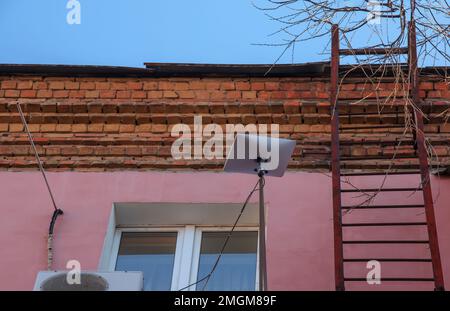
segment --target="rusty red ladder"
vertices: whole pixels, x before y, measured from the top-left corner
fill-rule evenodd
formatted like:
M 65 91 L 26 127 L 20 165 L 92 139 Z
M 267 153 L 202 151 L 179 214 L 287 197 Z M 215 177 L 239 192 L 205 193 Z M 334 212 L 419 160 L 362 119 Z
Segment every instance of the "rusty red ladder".
M 408 54 L 408 59 L 410 78 L 410 98 L 420 108 L 421 102 L 419 95 L 415 25 L 413 21 L 409 23 L 408 38 L 408 48 L 398 48 L 389 50 L 379 49 L 367 49 L 339 50 L 339 29 L 337 25 L 332 25 L 332 42 L 330 88 L 331 122 L 331 155 L 334 239 L 335 288 L 339 291 L 345 290 L 347 282 L 366 282 L 366 277 L 346 277 L 344 273 L 344 263 L 361 262 L 366 262 L 370 260 L 377 260 L 381 262 L 428 262 L 432 264 L 433 277 L 381 277 L 381 282 L 434 282 L 434 290 L 444 290 L 444 285 L 434 212 L 432 192 L 430 182 L 428 162 L 424 134 L 424 123 L 422 114 L 414 111 L 412 115 L 415 119 L 416 127 L 413 133 L 414 154 L 418 159 L 420 170 L 407 170 L 378 172 L 366 171 L 341 173 L 341 157 L 340 140 L 339 103 L 338 87 L 339 83 L 339 65 L 341 55 L 384 54 L 390 53 L 395 54 Z M 343 246 L 347 244 L 359 245 L 382 244 L 429 244 L 430 258 L 345 258 Z M 383 227 L 412 226 L 427 226 L 428 240 L 343 240 L 343 227 L 350 228 L 362 226 Z M 424 208 L 426 221 L 420 222 L 396 222 L 342 223 L 343 212 L 351 208 L 356 209 L 397 209 Z M 368 192 L 379 191 L 399 192 L 404 191 L 421 191 L 423 195 L 423 204 L 352 206 L 343 206 L 341 193 L 350 192 L 360 192 L 362 191 Z M 354 176 L 399 175 L 401 174 L 420 174 L 421 185 L 417 188 L 406 187 L 402 188 L 352 189 L 342 189 L 342 183 L 341 176 Z M 364 157 L 365 161 L 372 158 Z M 348 156 L 345 160 L 352 160 Z M 346 130 L 353 129 L 347 126 Z

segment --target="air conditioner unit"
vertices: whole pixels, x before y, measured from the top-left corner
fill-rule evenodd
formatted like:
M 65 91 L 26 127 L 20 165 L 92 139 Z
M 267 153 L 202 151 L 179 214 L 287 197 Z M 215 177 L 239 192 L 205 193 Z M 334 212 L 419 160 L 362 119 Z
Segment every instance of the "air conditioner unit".
M 127 272 L 123 271 L 105 272 L 92 272 L 84 271 L 80 273 L 80 284 L 69 284 L 67 280 L 67 275 L 68 271 L 40 271 L 37 275 L 33 291 L 143 291 L 143 272 Z

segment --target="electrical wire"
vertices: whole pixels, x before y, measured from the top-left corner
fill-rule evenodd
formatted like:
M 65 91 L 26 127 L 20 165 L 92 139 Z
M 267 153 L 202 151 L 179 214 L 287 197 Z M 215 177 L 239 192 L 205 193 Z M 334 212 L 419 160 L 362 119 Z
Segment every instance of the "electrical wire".
M 55 202 L 52 192 L 47 179 L 46 174 L 41 161 L 32 136 L 22 110 L 19 102 L 16 103 L 19 114 L 25 130 L 28 136 L 28 138 L 34 152 L 37 163 L 41 172 L 47 188 L 54 208 L 56 210 L 58 209 Z
M 178 290 L 182 291 L 200 283 L 205 280 L 206 280 L 201 290 L 204 291 L 211 277 L 215 271 L 218 265 L 228 243 L 247 205 L 254 192 L 264 188 L 265 182 L 264 178 L 262 178 L 262 185 L 259 186 L 262 188 L 257 188 L 259 184 L 259 179 L 247 197 L 235 221 L 222 246 L 219 254 L 212 268 L 208 274 L 195 282 L 188 285 Z
M 24 127 L 25 133 L 26 131 L 31 146 L 34 152 L 35 157 L 44 180 L 49 194 L 53 205 L 54 211 L 52 215 L 50 223 L 48 232 L 47 249 L 48 254 L 47 261 L 47 267 L 50 271 L 52 266 L 53 260 L 53 236 L 54 226 L 56 222 L 58 216 L 63 214 L 63 211 L 57 207 L 54 197 L 47 179 L 46 174 L 36 147 L 34 143 L 33 137 L 30 131 L 24 115 L 19 102 L 17 100 L 16 104 L 20 117 Z

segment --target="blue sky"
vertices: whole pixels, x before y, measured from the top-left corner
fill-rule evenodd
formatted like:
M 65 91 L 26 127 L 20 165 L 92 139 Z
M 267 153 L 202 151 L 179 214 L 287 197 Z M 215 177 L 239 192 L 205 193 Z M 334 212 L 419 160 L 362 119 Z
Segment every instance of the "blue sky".
M 78 0 L 81 4 L 81 25 L 69 25 L 66 21 L 68 0 L 0 0 L 0 63 L 78 64 L 131 66 L 142 67 L 144 62 L 242 63 L 274 63 L 284 48 L 253 45 L 257 43 L 279 43 L 281 38 L 267 36 L 279 29 L 280 25 L 271 21 L 259 10 L 252 6 L 251 0 Z M 293 60 L 288 52 L 278 63 L 305 62 L 327 60 L 330 55 L 322 53 L 328 42 L 327 38 L 297 45 Z M 359 45 L 352 37 L 352 44 Z M 259 4 L 264 0 L 256 0 Z
M 279 56 L 281 48 L 257 46 L 251 44 L 275 41 L 267 35 L 278 29 L 278 25 L 272 22 L 260 11 L 253 7 L 250 0 L 126 0 L 78 0 L 81 4 L 81 25 L 69 25 L 66 21 L 67 10 L 66 6 L 67 0 L 0 0 L 0 34 L 1 40 L 0 63 L 94 64 L 103 65 L 142 66 L 144 62 L 188 62 L 211 63 L 272 63 Z M 297 52 L 294 61 L 303 62 L 318 60 L 326 57 L 318 55 L 315 47 L 309 44 L 308 48 Z M 290 62 L 292 56 L 288 55 L 280 62 Z

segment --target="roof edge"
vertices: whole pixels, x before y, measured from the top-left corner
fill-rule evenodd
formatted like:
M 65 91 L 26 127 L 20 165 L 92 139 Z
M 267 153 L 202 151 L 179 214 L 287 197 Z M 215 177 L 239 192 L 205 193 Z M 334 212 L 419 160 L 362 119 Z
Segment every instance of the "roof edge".
M 208 64 L 182 63 L 145 63 L 145 68 L 136 67 L 114 66 L 80 65 L 31 64 L 0 64 L 0 75 L 64 76 L 89 77 L 140 77 L 144 78 L 171 77 L 323 77 L 328 78 L 330 71 L 330 67 L 329 62 L 316 62 L 312 63 L 292 64 Z M 421 73 L 431 75 L 448 76 L 449 70 L 445 67 L 435 67 L 421 67 Z M 353 70 L 351 76 L 359 77 L 365 75 L 367 71 L 361 68 L 360 70 Z M 352 65 L 341 65 L 342 72 L 353 67 Z M 372 70 L 378 66 L 374 65 L 367 65 L 367 69 Z

